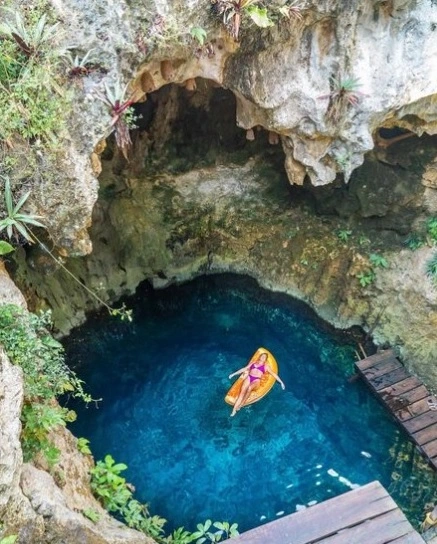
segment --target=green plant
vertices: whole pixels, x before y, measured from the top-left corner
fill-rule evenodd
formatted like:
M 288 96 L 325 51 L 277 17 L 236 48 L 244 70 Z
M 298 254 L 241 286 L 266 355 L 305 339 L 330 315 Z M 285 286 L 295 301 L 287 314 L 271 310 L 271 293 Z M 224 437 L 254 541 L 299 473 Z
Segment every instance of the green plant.
M 359 281 L 359 282 L 362 287 L 366 287 L 373 283 L 377 277 L 372 269 L 370 269 L 357 274 L 357 277 Z
M 14 237 L 18 240 L 20 234 L 26 242 L 32 243 L 33 240 L 25 225 L 29 224 L 34 226 L 45 227 L 42 223 L 37 220 L 41 217 L 34 215 L 21 213 L 21 209 L 30 195 L 30 191 L 22 196 L 16 205 L 14 206 L 9 177 L 0 176 L 5 181 L 4 194 L 7 216 L 0 221 L 0 232 L 6 229 L 6 232 L 10 240 Z
M 15 12 L 6 8 L 2 8 L 16 18 L 15 21 L 9 20 L 0 24 L 0 33 L 14 40 L 17 44 L 23 54 L 27 57 L 37 54 L 44 43 L 49 42 L 55 37 L 59 23 L 49 26 L 47 24 L 47 15 L 44 14 L 39 17 L 35 24 L 31 26 L 27 25 L 19 11 Z
M 428 235 L 434 243 L 437 242 L 437 217 L 432 217 L 427 220 L 426 225 L 426 230 Z
M 3 240 L 0 240 L 0 256 L 2 256 L 12 252 L 15 251 L 14 247 L 10 244 L 7 242 Z
M 337 237 L 343 242 L 347 242 L 352 234 L 352 232 L 351 230 L 343 229 L 339 229 L 337 233 Z
M 382 256 L 378 254 L 370 254 L 369 259 L 372 265 L 382 268 L 388 268 L 388 263 L 386 259 Z
M 84 455 L 90 455 L 92 454 L 91 450 L 89 446 L 89 440 L 83 437 L 79 437 L 77 440 L 77 445 L 78 451 Z
M 100 515 L 98 512 L 93 509 L 89 508 L 82 511 L 82 513 L 83 515 L 95 523 L 99 521 L 101 516 Z
M 412 233 L 407 236 L 407 237 L 404 242 L 404 243 L 410 250 L 414 251 L 424 246 L 425 245 L 425 241 L 422 236 L 416 233 Z
M 284 17 L 288 19 L 296 19 L 301 20 L 303 19 L 302 12 L 305 8 L 305 3 L 297 0 L 292 0 L 291 2 L 287 2 L 277 8 L 277 11 Z
M 223 23 L 226 29 L 235 40 L 238 40 L 242 21 L 245 15 L 249 16 L 252 21 L 258 26 L 263 28 L 268 27 L 273 25 L 266 8 L 262 7 L 260 0 L 211 0 L 215 13 L 222 18 Z
M 433 282 L 437 282 L 437 253 L 433 253 L 435 254 L 427 261 L 426 266 L 426 274 Z
M 88 74 L 94 66 L 91 62 L 92 54 L 94 50 L 90 49 L 83 57 L 79 57 L 79 55 L 74 56 L 70 50 L 65 51 L 62 56 L 67 66 L 68 70 L 68 77 L 73 78 L 83 76 Z
M 358 90 L 361 85 L 358 78 L 349 77 L 341 78 L 331 77 L 331 92 L 318 98 L 323 99 L 329 99 L 328 116 L 334 121 L 338 121 L 341 114 L 347 106 L 351 106 L 356 107 L 363 93 Z
M 210 542 L 214 543 L 238 535 L 237 524 L 229 525 L 229 523 L 213 522 L 209 519 L 203 524 L 197 524 L 197 531 L 192 536 L 196 543 L 197 544 L 202 544 L 206 542 Z
M 50 13 L 49 6 L 40 4 L 33 9 L 24 11 L 24 16 L 20 12 L 4 11 L 11 16 L 0 24 L 0 110 L 2 114 L 2 122 L 0 126 L 0 139 L 7 143 L 10 149 L 14 147 L 14 139 L 25 140 L 42 139 L 45 144 L 53 145 L 57 143 L 57 137 L 62 131 L 71 108 L 70 93 L 61 88 L 58 69 L 60 57 L 56 46 L 57 34 L 57 26 L 47 24 Z
M 200 46 L 204 46 L 207 37 L 207 33 L 203 28 L 199 27 L 192 27 L 190 31 L 191 36 L 198 42 Z
M 0 544 L 13 544 L 17 541 L 18 537 L 18 535 L 10 535 L 6 537 L 4 537 L 0 540 Z
M 128 159 L 128 152 L 132 144 L 129 132 L 130 125 L 132 127 L 132 114 L 130 108 L 134 102 L 133 95 L 127 98 L 127 93 L 128 85 L 122 86 L 120 80 L 117 80 L 112 86 L 108 86 L 105 82 L 105 93 L 98 92 L 96 96 L 101 100 L 109 107 L 112 118 L 110 127 L 110 131 L 115 133 L 116 144 L 122 152 L 126 159 Z
M 50 312 L 34 315 L 15 305 L 8 304 L 0 306 L 0 341 L 12 363 L 22 367 L 24 378 L 24 404 L 22 412 L 22 442 L 25 459 L 30 460 L 38 451 L 42 451 L 50 465 L 57 461 L 58 452 L 49 439 L 49 431 L 56 426 L 62 426 L 75 418 L 75 413 L 59 406 L 55 399 L 60 395 L 68 393 L 89 403 L 92 399 L 83 389 L 83 383 L 65 364 L 63 346 L 50 335 L 49 329 L 51 322 Z
M 111 455 L 106 455 L 104 460 L 99 460 L 94 468 L 90 471 L 92 476 L 91 483 L 91 488 L 95 494 L 100 500 L 105 508 L 109 511 L 120 511 L 128 502 L 132 497 L 132 491 L 127 487 L 125 478 L 119 475 L 128 468 L 124 463 L 116 463 Z

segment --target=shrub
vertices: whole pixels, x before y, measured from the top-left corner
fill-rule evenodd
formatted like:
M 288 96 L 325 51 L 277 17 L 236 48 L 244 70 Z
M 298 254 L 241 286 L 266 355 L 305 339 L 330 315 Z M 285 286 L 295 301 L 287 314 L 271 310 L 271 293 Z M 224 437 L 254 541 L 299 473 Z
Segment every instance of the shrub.
M 48 328 L 51 324 L 50 311 L 38 316 L 30 313 L 17 306 L 9 304 L 0 306 L 0 341 L 12 363 L 18 365 L 23 369 L 24 381 L 24 394 L 25 400 L 22 412 L 22 442 L 25 459 L 30 460 L 38 451 L 42 451 L 50 465 L 56 462 L 58 452 L 51 444 L 48 438 L 49 431 L 58 426 L 63 426 L 75 418 L 75 413 L 59 406 L 55 399 L 60 395 L 68 393 L 87 402 L 91 402 L 91 397 L 83 390 L 83 383 L 65 364 L 63 346 L 50 335 Z
M 429 278 L 434 282 L 437 283 L 437 253 L 433 253 L 435 254 L 427 261 L 426 266 L 426 273 Z

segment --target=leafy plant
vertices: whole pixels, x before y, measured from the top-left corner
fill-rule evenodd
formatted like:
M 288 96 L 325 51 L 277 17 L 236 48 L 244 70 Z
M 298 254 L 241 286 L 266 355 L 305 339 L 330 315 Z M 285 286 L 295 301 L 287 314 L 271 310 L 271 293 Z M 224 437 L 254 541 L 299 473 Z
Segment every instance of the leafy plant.
M 47 24 L 47 15 L 43 14 L 36 22 L 33 26 L 26 25 L 24 20 L 19 11 L 15 12 L 6 8 L 2 8 L 13 16 L 15 15 L 15 21 L 5 21 L 0 24 L 0 34 L 13 39 L 17 44 L 23 54 L 28 57 L 38 53 L 41 47 L 45 42 L 49 42 L 55 37 L 59 23 L 49 26 Z
M 51 324 L 50 312 L 34 316 L 16 305 L 0 305 L 0 341 L 12 363 L 22 367 L 24 378 L 24 396 L 25 400 L 22 412 L 22 442 L 25 459 L 30 460 L 37 452 L 42 451 L 50 465 L 55 464 L 59 452 L 50 442 L 48 436 L 51 429 L 57 426 L 65 426 L 66 422 L 73 421 L 76 413 L 59 406 L 55 400 L 57 396 L 68 393 L 87 402 L 91 402 L 91 397 L 83 390 L 83 383 L 65 364 L 63 346 L 50 335 L 48 328 Z
M 132 121 L 132 114 L 130 108 L 134 102 L 133 95 L 127 98 L 127 93 L 128 85 L 122 86 L 120 80 L 117 80 L 112 86 L 108 86 L 105 82 L 105 93 L 97 93 L 98 98 L 108 105 L 112 118 L 110 130 L 115 132 L 116 144 L 122 152 L 126 159 L 128 159 L 128 152 L 132 144 L 129 132 L 129 126 Z
M 421 235 L 414 233 L 410 233 L 407 237 L 404 242 L 404 243 L 407 247 L 413 251 L 419 249 L 425 245 L 425 241 Z
M 209 519 L 203 524 L 197 524 L 197 531 L 192 536 L 196 543 L 197 544 L 202 544 L 206 542 L 213 542 L 211 543 L 219 542 L 223 539 L 227 539 L 238 535 L 237 524 L 229 525 L 229 523 L 213 522 Z
M 388 263 L 386 259 L 382 256 L 378 254 L 370 254 L 369 259 L 372 264 L 373 265 L 377 267 L 384 268 L 388 268 Z
M 296 19 L 301 20 L 303 19 L 302 12 L 305 8 L 305 2 L 300 2 L 297 0 L 291 2 L 287 2 L 281 6 L 277 8 L 278 12 L 284 17 L 288 19 Z
M 350 230 L 345 229 L 341 229 L 337 231 L 337 236 L 341 241 L 346 242 L 347 242 L 352 234 L 352 231 Z
M 261 6 L 259 0 L 212 0 L 213 8 L 217 15 L 222 17 L 223 24 L 231 36 L 238 42 L 242 19 L 245 15 L 249 16 L 256 25 L 263 28 L 268 27 L 273 25 L 266 8 Z
M 373 283 L 375 281 L 376 277 L 375 272 L 371 269 L 365 271 L 358 274 L 357 275 L 359 282 L 362 287 L 366 287 Z
M 0 240 L 0 256 L 2 256 L 12 252 L 15 251 L 14 247 L 10 244 L 7 242 L 3 240 Z
M 43 227 L 45 226 L 37 220 L 41 218 L 35 215 L 22 213 L 21 209 L 30 195 L 30 191 L 22 196 L 16 205 L 14 205 L 12 193 L 10 185 L 10 181 L 8 177 L 1 176 L 5 181 L 4 194 L 7 216 L 0 221 L 0 232 L 6 229 L 7 236 L 11 239 L 14 237 L 18 240 L 20 235 L 29 243 L 33 242 L 32 237 L 25 225 L 29 224 L 34 226 Z
M 93 50 L 94 49 L 90 49 L 82 58 L 78 55 L 73 56 L 72 52 L 69 50 L 65 51 L 62 56 L 67 66 L 68 70 L 68 77 L 73 78 L 84 76 L 90 73 L 95 66 L 91 61 Z
M 83 515 L 95 523 L 99 521 L 101 516 L 100 515 L 96 510 L 89 508 L 82 511 L 82 513 Z
M 437 242 L 437 217 L 432 217 L 427 220 L 426 225 L 426 230 L 428 235 L 431 239 L 433 242 Z
M 192 27 L 190 31 L 191 36 L 198 42 L 200 46 L 203 46 L 207 37 L 207 33 L 203 28 L 199 27 Z
M 15 544 L 18 538 L 18 535 L 10 535 L 6 537 L 4 537 L 0 540 L 0 544 Z
M 426 266 L 426 274 L 429 278 L 435 282 L 437 282 L 437 253 L 433 253 L 435 254 L 427 261 Z
M 349 77 L 341 78 L 331 77 L 331 91 L 329 94 L 319 97 L 322 99 L 329 99 L 330 101 L 328 108 L 328 115 L 332 120 L 337 121 L 346 107 L 351 106 L 356 107 L 358 104 L 360 99 L 363 94 L 358 89 L 362 86 L 358 78 Z
M 89 446 L 89 440 L 83 437 L 79 437 L 77 440 L 77 447 L 78 451 L 84 455 L 90 455 L 92 454 L 91 450 Z

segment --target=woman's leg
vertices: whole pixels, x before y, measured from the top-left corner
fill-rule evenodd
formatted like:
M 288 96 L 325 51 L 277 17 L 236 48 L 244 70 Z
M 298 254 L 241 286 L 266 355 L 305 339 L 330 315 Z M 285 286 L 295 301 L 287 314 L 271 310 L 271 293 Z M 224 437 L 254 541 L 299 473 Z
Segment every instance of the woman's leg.
M 235 414 L 241 407 L 246 401 L 250 395 L 250 394 L 259 384 L 259 379 L 251 383 L 248 377 L 243 383 L 240 393 L 234 405 L 234 408 L 230 416 L 234 416 Z
M 242 386 L 241 387 L 240 392 L 234 404 L 233 410 L 230 416 L 234 416 L 236 412 L 240 409 L 244 397 L 245 397 L 250 386 L 250 382 L 249 378 L 246 378 L 243 382 Z

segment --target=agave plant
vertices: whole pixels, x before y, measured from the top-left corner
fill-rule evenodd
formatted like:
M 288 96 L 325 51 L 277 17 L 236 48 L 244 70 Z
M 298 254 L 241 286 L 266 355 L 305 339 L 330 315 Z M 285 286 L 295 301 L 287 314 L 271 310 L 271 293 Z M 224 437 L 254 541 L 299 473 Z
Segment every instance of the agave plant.
M 331 86 L 332 90 L 329 94 L 319 97 L 322 99 L 329 99 L 330 103 L 328 109 L 328 116 L 336 122 L 339 118 L 341 113 L 345 107 L 350 106 L 356 107 L 358 105 L 360 98 L 365 95 L 358 90 L 361 84 L 358 78 L 349 77 L 341 78 L 331 77 Z
M 129 116 L 129 109 L 134 102 L 133 96 L 127 97 L 127 93 L 128 85 L 122 86 L 118 79 L 111 88 L 105 82 L 105 93 L 97 93 L 98 98 L 108 105 L 112 118 L 110 128 L 110 132 L 114 131 L 117 145 L 121 150 L 126 159 L 128 159 L 128 151 L 132 144 L 129 132 L 132 116 Z
M 77 55 L 73 56 L 72 52 L 69 50 L 65 51 L 62 56 L 68 68 L 68 76 L 72 78 L 83 76 L 88 74 L 92 69 L 94 65 L 90 61 L 92 57 L 93 49 L 90 49 L 82 58 Z
M 267 10 L 259 5 L 260 4 L 259 0 L 211 0 L 215 12 L 222 17 L 224 26 L 232 37 L 236 40 L 238 40 L 241 25 L 241 21 L 244 14 L 247 14 L 258 27 L 267 27 L 273 24 L 268 15 Z
M 14 13 L 11 9 L 4 8 L 4 10 L 15 16 L 15 21 L 7 21 L 0 24 L 0 34 L 14 39 L 22 52 L 28 57 L 39 52 L 42 44 L 51 40 L 56 34 L 58 23 L 50 26 L 47 25 L 47 18 L 44 13 L 34 26 L 27 28 L 22 16 L 18 11 Z
M 40 227 L 45 227 L 42 223 L 38 221 L 39 216 L 31 214 L 25 214 L 21 212 L 21 209 L 27 200 L 31 192 L 28 192 L 22 196 L 16 205 L 14 206 L 12 193 L 9 178 L 4 177 L 5 182 L 4 193 L 5 203 L 7 216 L 0 220 L 0 233 L 5 229 L 7 235 L 10 240 L 14 237 L 18 240 L 20 235 L 29 243 L 33 242 L 32 236 L 25 226 L 30 225 Z

